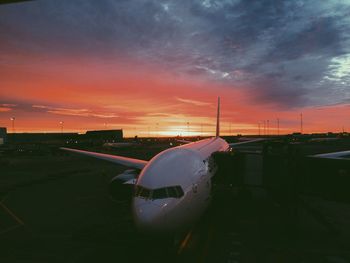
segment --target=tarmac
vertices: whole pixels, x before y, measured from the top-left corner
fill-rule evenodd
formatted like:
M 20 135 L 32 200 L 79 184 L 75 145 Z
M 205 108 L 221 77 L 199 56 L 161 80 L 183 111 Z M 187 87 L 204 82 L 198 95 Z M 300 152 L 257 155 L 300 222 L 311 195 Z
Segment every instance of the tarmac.
M 289 220 L 290 212 L 264 189 L 257 187 L 246 188 L 227 186 L 222 186 L 216 194 L 211 207 L 198 224 L 191 229 L 177 245 L 170 241 L 161 240 L 139 233 L 133 224 L 128 204 L 114 202 L 108 195 L 108 184 L 110 179 L 126 169 L 121 166 L 81 156 L 50 151 L 48 147 L 42 146 L 40 153 L 32 154 L 25 149 L 1 156 L 0 197 L 0 262 L 234 262 L 350 262 L 350 205 L 306 196 L 301 201 L 319 209 L 336 229 L 336 233 L 319 222 L 301 205 L 297 207 L 297 220 Z M 116 154 L 147 159 L 169 146 L 165 144 L 109 150 Z M 94 146 L 91 150 L 106 150 Z

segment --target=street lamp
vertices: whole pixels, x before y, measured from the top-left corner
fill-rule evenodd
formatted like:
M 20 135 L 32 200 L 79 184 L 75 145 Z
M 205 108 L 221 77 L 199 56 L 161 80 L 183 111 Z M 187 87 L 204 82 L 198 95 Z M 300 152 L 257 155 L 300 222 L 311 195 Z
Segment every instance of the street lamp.
M 62 135 L 63 131 L 63 126 L 64 122 L 62 121 L 58 122 L 60 123 L 61 133 Z
M 12 122 L 12 132 L 15 133 L 15 117 L 11 117 L 10 119 Z
M 158 129 L 159 127 L 159 123 L 156 123 L 156 137 L 158 138 L 159 137 L 159 133 Z

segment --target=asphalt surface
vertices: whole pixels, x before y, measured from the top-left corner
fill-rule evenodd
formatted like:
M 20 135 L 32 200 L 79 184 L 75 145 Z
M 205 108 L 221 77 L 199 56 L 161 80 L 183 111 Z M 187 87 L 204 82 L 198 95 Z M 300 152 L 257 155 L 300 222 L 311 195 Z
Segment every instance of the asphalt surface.
M 350 209 L 349 205 L 329 202 L 322 202 L 316 198 L 305 197 L 302 201 L 320 209 L 339 231 L 335 234 L 316 220 L 301 205 L 297 207 L 296 215 L 272 197 L 263 189 L 254 187 L 245 189 L 226 186 L 219 189 L 215 195 L 212 205 L 200 222 L 178 240 L 159 239 L 139 233 L 133 224 L 128 204 L 114 202 L 108 195 L 108 181 L 126 168 L 106 162 L 76 155 L 47 152 L 44 147 L 43 153 L 34 155 L 29 152 L 1 156 L 0 191 L 0 262 L 195 262 L 350 262 Z M 113 150 L 118 154 L 147 159 L 168 146 L 163 145 L 158 147 L 135 148 Z

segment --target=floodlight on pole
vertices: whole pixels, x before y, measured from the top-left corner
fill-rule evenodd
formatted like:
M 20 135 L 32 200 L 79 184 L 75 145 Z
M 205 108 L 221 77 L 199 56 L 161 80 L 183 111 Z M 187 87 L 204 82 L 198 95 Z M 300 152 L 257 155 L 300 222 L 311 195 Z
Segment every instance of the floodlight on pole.
M 303 133 L 303 115 L 304 114 L 300 113 L 300 131 L 302 135 Z
M 62 135 L 63 131 L 63 126 L 64 122 L 62 121 L 58 122 L 60 123 L 61 133 Z
M 12 123 L 12 132 L 15 133 L 15 117 L 11 117 L 10 119 Z

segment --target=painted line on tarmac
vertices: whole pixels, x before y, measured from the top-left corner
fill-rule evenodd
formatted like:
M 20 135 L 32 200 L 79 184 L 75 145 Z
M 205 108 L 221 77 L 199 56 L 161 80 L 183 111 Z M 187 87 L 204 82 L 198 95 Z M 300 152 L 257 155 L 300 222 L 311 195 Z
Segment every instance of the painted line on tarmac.
M 192 229 L 186 236 L 183 241 L 182 241 L 177 253 L 178 255 L 181 254 L 184 249 L 187 245 L 190 239 L 191 239 L 192 233 Z
M 24 222 L 20 219 L 8 208 L 1 202 L 0 201 L 0 206 L 15 220 L 18 224 L 23 225 L 24 225 Z
M 24 225 L 20 224 L 17 224 L 13 226 L 6 229 L 2 231 L 0 231 L 0 235 L 1 235 L 16 229 Z
M 205 243 L 203 247 L 202 253 L 200 253 L 199 257 L 198 262 L 206 262 L 206 258 L 209 250 L 210 244 L 212 241 L 214 234 L 215 230 L 213 226 L 211 225 L 207 233 L 207 237 Z

